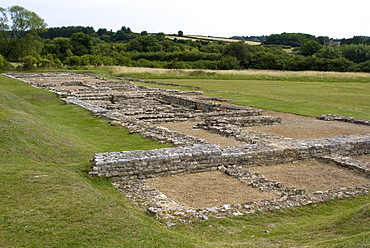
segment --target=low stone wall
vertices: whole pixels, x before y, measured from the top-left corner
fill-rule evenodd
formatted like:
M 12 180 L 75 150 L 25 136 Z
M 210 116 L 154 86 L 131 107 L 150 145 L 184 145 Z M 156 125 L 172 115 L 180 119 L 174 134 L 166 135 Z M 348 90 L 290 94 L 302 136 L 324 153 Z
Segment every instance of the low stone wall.
M 197 125 L 198 127 L 217 126 L 226 124 L 230 124 L 242 127 L 254 126 L 271 125 L 281 124 L 281 118 L 277 117 L 265 116 L 253 116 L 239 117 L 241 116 L 235 117 L 230 117 L 226 118 L 222 116 L 218 118 L 206 118 L 204 122 Z
M 291 139 L 285 137 L 272 134 L 255 131 L 254 130 L 244 129 L 237 125 L 227 124 L 222 123 L 217 121 L 212 123 L 212 121 L 208 122 L 200 123 L 193 128 L 198 128 L 203 129 L 212 133 L 218 134 L 227 137 L 232 138 L 236 140 L 250 144 L 253 144 L 269 142 L 275 142 L 287 140 Z M 239 123 L 240 126 L 245 124 Z
M 250 166 L 278 164 L 303 160 L 311 160 L 316 158 L 333 154 L 337 154 L 340 156 L 357 156 L 370 153 L 370 134 L 363 134 L 359 135 L 345 136 L 321 139 L 295 140 L 272 143 L 263 143 L 252 145 L 248 145 L 229 147 L 222 147 L 214 145 L 196 145 L 192 146 L 160 149 L 145 151 L 140 150 L 136 151 L 129 151 L 95 154 L 93 161 L 94 165 L 90 174 L 110 178 L 114 180 L 127 180 L 140 179 L 206 171 L 215 170 L 220 166 L 227 166 L 232 164 L 236 164 L 246 167 Z
M 320 157 L 320 161 L 321 160 L 328 163 L 333 163 L 346 168 L 363 173 L 369 176 L 370 176 L 370 163 L 354 159 L 349 157 L 337 156 L 324 156 Z
M 339 121 L 352 123 L 364 125 L 370 126 L 370 120 L 365 120 L 352 117 L 343 116 L 331 114 L 326 114 L 322 115 L 315 117 L 320 120 L 331 121 Z
M 189 209 L 174 201 L 153 187 L 140 180 L 131 180 L 114 183 L 115 187 L 124 194 L 128 198 L 146 210 L 149 215 L 165 221 L 167 226 L 173 226 L 178 223 L 187 223 L 199 220 L 207 220 L 212 217 L 215 218 L 221 218 L 245 215 L 246 214 L 252 214 L 261 211 L 267 211 L 284 209 L 327 201 L 337 199 L 349 197 L 360 194 L 365 194 L 370 192 L 370 184 L 351 187 L 343 187 L 339 189 L 335 189 L 323 191 L 319 191 L 309 194 L 303 194 L 298 190 L 295 195 L 293 191 L 288 192 L 285 196 L 272 199 L 253 202 L 248 202 L 236 204 L 228 204 L 200 209 Z

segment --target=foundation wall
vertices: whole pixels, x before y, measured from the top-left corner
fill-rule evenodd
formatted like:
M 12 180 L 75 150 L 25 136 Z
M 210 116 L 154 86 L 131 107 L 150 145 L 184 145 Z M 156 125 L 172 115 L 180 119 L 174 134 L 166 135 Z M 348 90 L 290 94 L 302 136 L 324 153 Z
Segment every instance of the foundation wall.
M 259 144 L 228 147 L 222 147 L 214 145 L 198 145 L 183 147 L 159 149 L 147 151 L 140 150 L 109 153 L 95 154 L 93 161 L 94 165 L 90 174 L 110 178 L 114 180 L 125 180 L 140 179 L 167 176 L 179 174 L 216 170 L 221 165 L 226 166 L 237 164 L 244 167 L 260 165 L 267 165 L 293 162 L 303 160 L 310 160 L 324 156 L 334 155 L 343 156 L 358 156 L 370 153 L 370 134 L 357 135 L 337 137 L 322 139 L 312 139 Z

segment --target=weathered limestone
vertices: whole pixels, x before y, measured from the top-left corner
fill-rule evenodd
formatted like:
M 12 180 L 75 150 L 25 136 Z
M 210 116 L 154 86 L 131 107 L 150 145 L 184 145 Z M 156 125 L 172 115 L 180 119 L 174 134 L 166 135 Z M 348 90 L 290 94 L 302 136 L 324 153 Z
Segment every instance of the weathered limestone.
M 236 140 L 251 144 L 254 144 L 268 142 L 274 142 L 286 140 L 290 139 L 280 136 L 241 128 L 249 126 L 270 125 L 281 124 L 281 119 L 279 118 L 267 116 L 249 116 L 247 117 L 230 117 L 208 118 L 203 122 L 198 124 L 193 128 L 198 128 L 227 137 L 230 137 Z
M 231 124 L 242 127 L 254 126 L 271 125 L 281 124 L 281 118 L 277 117 L 265 116 L 252 116 L 240 117 L 242 116 L 234 117 L 230 117 L 226 118 L 223 116 L 219 118 L 206 118 L 204 122 L 198 124 L 199 127 L 204 126 L 217 126 L 227 124 Z
M 356 118 L 343 116 L 331 114 L 326 114 L 318 116 L 316 118 L 321 120 L 330 121 L 340 121 L 353 123 L 357 124 L 366 125 L 370 126 L 370 122 L 369 120 L 365 120 Z
M 214 145 L 197 145 L 186 147 L 169 148 L 146 151 L 129 151 L 113 153 L 95 154 L 93 161 L 95 165 L 89 174 L 110 178 L 114 181 L 140 179 L 206 171 L 215 170 L 220 166 L 226 166 L 235 164 L 245 167 L 249 166 L 278 164 L 303 160 L 311 160 L 321 157 L 336 154 L 340 156 L 358 156 L 370 153 L 370 134 L 358 135 L 320 139 L 296 140 L 287 141 L 272 143 L 261 143 L 253 145 L 248 145 L 232 147 L 222 147 Z
M 221 218 L 245 215 L 246 214 L 251 214 L 262 211 L 278 210 L 311 204 L 342 198 L 346 198 L 361 194 L 368 194 L 370 191 L 370 184 L 342 188 L 322 191 L 306 194 L 299 189 L 294 192 L 294 189 L 284 196 L 272 199 L 253 202 L 242 202 L 238 204 L 228 204 L 200 209 L 188 209 L 180 204 L 172 200 L 162 193 L 151 186 L 146 184 L 144 180 L 132 180 L 114 183 L 115 187 L 124 194 L 129 199 L 135 202 L 144 209 L 146 209 L 149 215 L 166 221 L 167 226 L 174 226 L 177 222 L 186 223 L 201 220 L 207 220 L 212 217 L 215 218 Z
M 331 155 L 327 155 L 329 156 L 324 156 L 320 157 L 321 160 L 329 163 L 333 163 L 343 167 L 350 168 L 348 169 L 354 170 L 367 175 L 370 177 L 370 163 L 354 159 L 350 157 L 345 156 Z

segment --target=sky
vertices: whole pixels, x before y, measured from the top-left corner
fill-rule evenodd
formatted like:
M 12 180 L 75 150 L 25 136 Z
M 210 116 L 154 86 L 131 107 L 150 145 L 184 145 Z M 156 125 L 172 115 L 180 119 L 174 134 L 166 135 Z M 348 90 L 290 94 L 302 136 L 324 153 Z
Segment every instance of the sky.
M 0 7 L 6 8 L 13 5 L 18 5 L 36 13 L 45 20 L 49 27 L 76 26 L 92 26 L 96 31 L 100 28 L 117 31 L 123 26 L 129 27 L 134 32 L 146 31 L 150 33 L 162 32 L 166 34 L 176 34 L 181 30 L 186 35 L 198 35 L 222 37 L 243 36 L 256 36 L 286 33 L 304 33 L 316 36 L 327 36 L 331 38 L 351 38 L 355 36 L 370 36 L 370 0 L 335 1 L 331 0 L 309 0 L 305 1 L 293 0 L 245 0 L 161 0 L 53 0 L 0 0 Z

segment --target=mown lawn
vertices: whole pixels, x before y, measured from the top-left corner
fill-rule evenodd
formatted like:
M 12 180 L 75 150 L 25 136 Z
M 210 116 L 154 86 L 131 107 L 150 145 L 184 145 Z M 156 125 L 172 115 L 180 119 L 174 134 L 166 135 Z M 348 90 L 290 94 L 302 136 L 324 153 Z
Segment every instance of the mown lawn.
M 280 247 L 305 246 L 312 247 L 369 247 L 370 239 L 370 194 L 351 198 L 287 210 L 219 220 L 215 219 L 189 224 L 181 224 L 174 227 L 168 227 L 163 223 L 147 216 L 144 211 L 124 198 L 106 179 L 92 178 L 87 175 L 91 165 L 90 160 L 95 152 L 100 152 L 159 148 L 164 146 L 129 133 L 125 129 L 109 125 L 108 120 L 101 118 L 95 118 L 87 111 L 76 106 L 66 105 L 53 94 L 47 91 L 33 88 L 23 83 L 0 76 L 0 243 L 0 247 L 269 247 L 273 246 Z M 242 89 L 233 90 L 234 85 L 227 82 L 220 82 L 217 91 L 227 84 L 232 96 L 241 95 L 239 101 L 243 101 L 243 94 L 235 94 Z M 324 105 L 334 104 L 323 100 Z
M 306 82 L 294 81 L 248 80 L 223 80 L 201 79 L 162 79 L 161 82 L 183 85 L 197 86 L 201 87 L 206 95 L 211 96 L 221 96 L 227 99 L 234 99 L 236 104 L 278 111 L 313 117 L 326 113 L 342 115 L 370 120 L 370 82 Z

